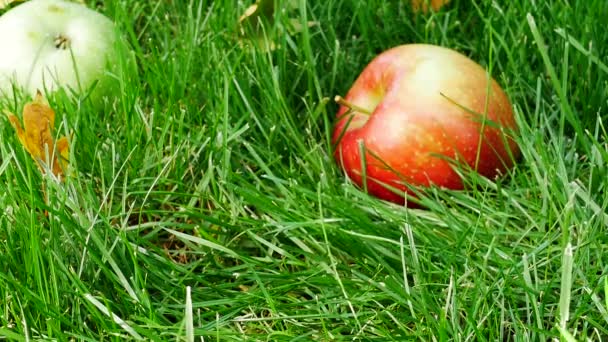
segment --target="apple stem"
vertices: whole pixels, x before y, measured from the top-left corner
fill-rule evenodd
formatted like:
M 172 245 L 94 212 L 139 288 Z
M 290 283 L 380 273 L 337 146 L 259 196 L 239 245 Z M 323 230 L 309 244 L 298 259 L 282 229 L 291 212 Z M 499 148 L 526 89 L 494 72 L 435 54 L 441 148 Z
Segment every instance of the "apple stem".
M 334 97 L 335 102 L 352 110 L 369 116 L 370 114 L 371 116 L 372 112 L 364 108 L 358 106 L 348 101 L 342 97 L 338 95 Z
M 68 38 L 62 35 L 60 35 L 56 37 L 54 42 L 56 48 L 65 50 L 69 47 L 70 41 Z

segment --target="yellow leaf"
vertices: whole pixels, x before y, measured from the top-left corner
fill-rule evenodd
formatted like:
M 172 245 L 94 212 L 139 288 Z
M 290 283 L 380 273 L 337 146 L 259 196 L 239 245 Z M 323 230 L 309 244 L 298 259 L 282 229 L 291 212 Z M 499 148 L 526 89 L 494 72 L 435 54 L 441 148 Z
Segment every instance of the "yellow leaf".
M 248 7 L 239 18 L 238 22 L 239 38 L 239 42 L 241 46 L 254 46 L 266 52 L 275 50 L 277 46 L 274 41 L 279 34 L 284 33 L 292 35 L 303 31 L 304 27 L 298 19 L 289 18 L 273 32 L 270 25 L 264 26 L 275 22 L 275 14 L 282 13 L 287 17 L 294 12 L 298 10 L 298 0 L 280 0 L 275 2 L 275 0 L 257 0 L 254 4 Z M 309 28 L 319 24 L 313 21 L 305 23 Z
M 64 136 L 57 140 L 56 145 L 56 149 L 58 153 L 58 161 L 62 171 L 65 172 L 68 170 L 69 147 L 69 146 L 67 137 Z
M 66 137 L 62 137 L 55 143 L 53 137 L 53 132 L 55 120 L 55 112 L 50 107 L 40 92 L 38 92 L 33 102 L 26 104 L 23 110 L 23 128 L 17 117 L 12 113 L 5 111 L 9 121 L 16 131 L 19 140 L 26 150 L 36 162 L 40 170 L 44 174 L 48 169 L 61 180 L 67 167 L 68 150 L 68 141 Z
M 435 11 L 439 11 L 439 9 L 450 2 L 450 0 L 412 0 L 412 6 L 415 12 L 422 11 L 422 13 L 427 13 L 429 10 L 429 5 Z
M 254 4 L 248 7 L 238 20 L 238 29 L 240 37 L 239 42 L 242 46 L 252 45 L 257 47 L 264 51 L 273 51 L 275 48 L 275 43 L 264 34 L 269 32 L 266 32 L 262 29 L 263 24 L 272 22 L 274 15 L 274 0 L 257 0 Z
M 259 23 L 260 19 L 272 20 L 274 12 L 274 0 L 257 0 L 256 3 L 247 8 L 244 13 L 239 19 L 239 23 L 242 25 L 249 24 L 256 28 Z

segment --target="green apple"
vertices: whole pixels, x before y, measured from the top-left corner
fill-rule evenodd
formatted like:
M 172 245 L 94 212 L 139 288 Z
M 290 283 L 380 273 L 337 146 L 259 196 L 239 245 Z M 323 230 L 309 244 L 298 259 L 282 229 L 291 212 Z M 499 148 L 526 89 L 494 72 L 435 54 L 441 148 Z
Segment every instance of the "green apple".
M 32 96 L 39 90 L 47 94 L 63 89 L 69 94 L 76 93 L 82 94 L 91 90 L 90 97 L 95 104 L 114 96 L 122 71 L 119 61 L 122 53 L 129 53 L 124 40 L 119 35 L 112 21 L 103 15 L 81 4 L 62 0 L 31 0 L 13 8 L 0 17 L 0 92 L 0 96 L 13 96 L 16 88 Z

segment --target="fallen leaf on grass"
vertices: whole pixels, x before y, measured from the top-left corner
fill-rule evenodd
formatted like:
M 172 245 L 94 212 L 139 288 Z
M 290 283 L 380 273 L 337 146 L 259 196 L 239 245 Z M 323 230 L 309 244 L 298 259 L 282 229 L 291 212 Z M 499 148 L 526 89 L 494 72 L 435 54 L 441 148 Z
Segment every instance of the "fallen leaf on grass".
M 442 7 L 450 2 L 450 0 L 412 0 L 412 6 L 415 12 L 422 11 L 422 13 L 428 13 L 429 9 L 429 5 L 435 12 L 440 10 L 441 8 Z
M 38 92 L 33 102 L 26 104 L 23 110 L 23 127 L 16 115 L 8 111 L 4 111 L 15 130 L 19 140 L 26 150 L 36 162 L 41 172 L 45 174 L 47 170 L 51 170 L 52 174 L 61 181 L 67 168 L 68 153 L 69 149 L 67 137 L 62 137 L 55 142 L 53 138 L 53 132 L 55 120 L 55 112 L 50 107 L 40 92 Z
M 274 0 L 258 0 L 253 5 L 249 6 L 239 18 L 238 25 L 239 34 L 241 38 L 240 43 L 244 45 L 250 43 L 257 46 L 265 51 L 273 51 L 276 49 L 276 45 L 272 40 L 266 37 L 263 25 L 272 23 L 274 20 Z
M 261 48 L 266 51 L 272 51 L 276 49 L 276 45 L 274 39 L 278 33 L 263 29 L 270 27 L 263 25 L 275 23 L 275 13 L 279 11 L 289 14 L 298 8 L 297 1 L 292 0 L 278 1 L 276 8 L 274 0 L 257 0 L 253 5 L 249 6 L 239 18 L 238 23 L 238 27 L 241 43 L 251 43 Z M 304 28 L 299 19 L 289 18 L 286 24 L 278 26 L 278 32 L 286 32 L 291 35 L 303 32 Z M 312 27 L 319 24 L 313 20 L 306 23 L 306 27 Z
M 271 21 L 273 19 L 274 11 L 274 0 L 258 0 L 257 2 L 247 8 L 244 13 L 240 16 L 239 21 L 240 26 L 250 25 L 256 27 L 259 25 L 261 20 L 267 20 Z

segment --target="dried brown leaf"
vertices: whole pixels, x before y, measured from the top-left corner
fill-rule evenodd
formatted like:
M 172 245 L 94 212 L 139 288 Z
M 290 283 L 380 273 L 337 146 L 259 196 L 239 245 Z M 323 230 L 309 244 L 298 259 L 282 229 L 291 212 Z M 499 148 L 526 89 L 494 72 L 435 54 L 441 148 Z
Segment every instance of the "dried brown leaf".
M 65 136 L 55 142 L 53 136 L 53 132 L 55 120 L 55 113 L 39 91 L 32 102 L 25 105 L 23 111 L 23 127 L 17 116 L 10 112 L 5 111 L 10 123 L 14 128 L 20 142 L 35 161 L 43 174 L 49 169 L 57 178 L 62 179 L 67 168 L 67 160 L 69 151 L 68 140 Z
M 442 7 L 450 2 L 450 0 L 412 0 L 412 7 L 415 12 L 422 11 L 422 13 L 427 13 L 429 10 L 429 5 L 435 11 L 439 11 L 441 7 Z

